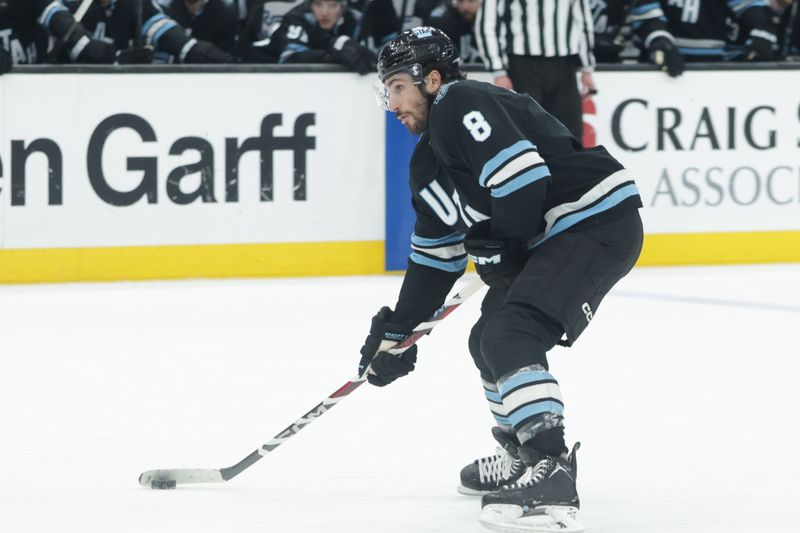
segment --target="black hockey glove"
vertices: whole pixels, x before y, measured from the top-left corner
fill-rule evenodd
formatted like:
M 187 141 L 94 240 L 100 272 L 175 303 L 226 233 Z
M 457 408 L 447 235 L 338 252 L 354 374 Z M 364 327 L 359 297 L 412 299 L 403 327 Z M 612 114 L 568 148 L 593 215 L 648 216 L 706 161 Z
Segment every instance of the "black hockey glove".
M 186 63 L 200 64 L 207 63 L 223 63 L 228 62 L 224 52 L 215 45 L 207 41 L 198 40 L 190 49 L 187 53 L 183 62 Z
M 141 47 L 133 47 L 117 51 L 116 56 L 116 63 L 121 64 L 147 64 L 152 63 L 153 55 L 153 48 L 150 46 L 143 46 Z
M 521 248 L 507 241 L 490 236 L 490 221 L 486 220 L 474 224 L 468 231 L 465 238 L 464 245 L 467 253 L 475 265 L 476 270 L 482 281 L 492 288 L 508 288 L 514 282 L 524 265 L 524 258 Z
M 339 62 L 344 64 L 354 71 L 362 75 L 370 74 L 375 72 L 377 67 L 377 58 L 375 54 L 365 46 L 346 36 L 341 36 L 334 41 L 332 53 L 334 58 Z
M 671 40 L 665 37 L 657 37 L 649 44 L 649 53 L 650 61 L 658 66 L 672 77 L 676 77 L 682 74 L 685 69 L 685 60 L 683 56 L 675 46 Z
M 10 53 L 1 46 L 0 47 L 0 75 L 10 72 L 13 66 L 13 61 Z
M 382 387 L 407 374 L 414 370 L 417 357 L 417 346 L 413 345 L 401 354 L 397 355 L 386 352 L 378 352 L 381 343 L 385 340 L 395 342 L 402 342 L 411 334 L 406 328 L 390 322 L 393 312 L 389 307 L 383 307 L 372 319 L 370 331 L 360 351 L 361 357 L 358 370 L 359 376 L 369 364 L 371 369 L 367 376 L 368 381 L 373 385 Z
M 770 61 L 775 59 L 775 46 L 777 42 L 777 37 L 769 31 L 758 29 L 753 29 L 750 33 L 749 37 L 745 44 L 744 58 L 748 61 Z

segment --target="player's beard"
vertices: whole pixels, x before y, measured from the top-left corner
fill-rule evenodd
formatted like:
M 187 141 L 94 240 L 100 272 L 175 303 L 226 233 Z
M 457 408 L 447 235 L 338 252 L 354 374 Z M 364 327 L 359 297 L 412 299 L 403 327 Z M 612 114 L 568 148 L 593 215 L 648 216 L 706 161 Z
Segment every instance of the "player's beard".
M 434 96 L 430 95 L 423 91 L 420 91 L 421 99 L 416 102 L 413 108 L 403 112 L 398 113 L 398 118 L 403 115 L 407 116 L 404 126 L 413 134 L 420 134 L 428 129 L 428 117 L 431 103 L 432 103 Z
M 410 118 L 410 121 L 407 117 L 405 124 L 406 128 L 413 134 L 419 134 L 426 130 L 428 125 L 428 112 L 427 108 L 423 109 L 419 109 L 406 113 L 406 116 Z

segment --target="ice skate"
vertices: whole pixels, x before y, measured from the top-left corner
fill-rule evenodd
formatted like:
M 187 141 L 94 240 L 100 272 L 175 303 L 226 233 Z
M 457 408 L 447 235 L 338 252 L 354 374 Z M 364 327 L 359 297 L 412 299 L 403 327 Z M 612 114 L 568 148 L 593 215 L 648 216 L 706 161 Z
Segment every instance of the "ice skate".
M 576 453 L 580 443 L 576 443 L 568 459 L 548 456 L 529 456 L 530 450 L 520 446 L 519 452 L 526 464 L 530 465 L 516 482 L 482 497 L 482 511 L 480 522 L 486 527 L 495 531 L 535 533 L 582 533 L 585 529 L 578 519 L 579 500 L 576 488 L 576 478 L 577 472 Z
M 500 445 L 495 455 L 481 458 L 466 466 L 460 472 L 460 484 L 457 488 L 458 492 L 467 495 L 482 495 L 498 489 L 515 481 L 525 472 L 526 466 L 519 457 L 517 449 L 518 443 L 515 436 L 502 430 L 498 427 L 494 427 L 491 432 Z

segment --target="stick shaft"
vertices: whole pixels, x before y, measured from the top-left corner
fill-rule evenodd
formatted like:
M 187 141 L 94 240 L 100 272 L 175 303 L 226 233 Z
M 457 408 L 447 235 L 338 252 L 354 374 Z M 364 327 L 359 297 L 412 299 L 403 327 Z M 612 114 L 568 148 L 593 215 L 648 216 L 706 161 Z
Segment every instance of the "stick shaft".
M 234 466 L 221 469 L 223 479 L 227 480 L 234 477 L 288 440 L 362 385 L 366 380 L 366 370 L 361 375 L 347 382 L 333 393 L 271 439 Z M 416 327 L 408 338 L 401 342 L 393 344 L 388 348 L 394 353 L 400 353 L 415 343 L 423 336 L 428 333 L 442 320 L 458 307 L 470 296 L 484 285 L 480 280 L 476 279 L 467 285 L 460 291 L 452 297 L 426 320 Z
M 174 480 L 178 483 L 222 482 L 230 480 L 260 460 L 263 456 L 272 451 L 322 415 L 361 386 L 366 380 L 366 369 L 362 374 L 347 382 L 326 398 L 260 447 L 234 465 L 219 469 L 183 469 L 153 470 L 145 472 L 140 475 L 139 481 L 142 486 L 149 486 L 153 480 Z M 463 287 L 460 291 L 450 298 L 424 322 L 420 323 L 404 341 L 386 346 L 381 345 L 381 352 L 387 349 L 392 353 L 401 353 L 430 331 L 440 322 L 483 286 L 481 279 L 475 279 Z

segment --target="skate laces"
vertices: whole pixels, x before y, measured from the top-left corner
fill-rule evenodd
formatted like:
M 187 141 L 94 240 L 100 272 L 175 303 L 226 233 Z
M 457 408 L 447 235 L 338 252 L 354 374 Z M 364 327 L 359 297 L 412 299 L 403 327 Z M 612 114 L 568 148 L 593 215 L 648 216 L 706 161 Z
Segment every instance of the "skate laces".
M 540 483 L 553 468 L 554 460 L 550 457 L 545 457 L 533 466 L 529 466 L 520 478 L 514 484 L 514 486 L 523 487 Z
M 497 454 L 492 456 L 482 458 L 478 460 L 479 474 L 479 478 L 482 483 L 487 481 L 496 482 L 509 479 L 514 472 L 514 468 L 518 461 L 515 457 L 503 448 L 497 447 Z

